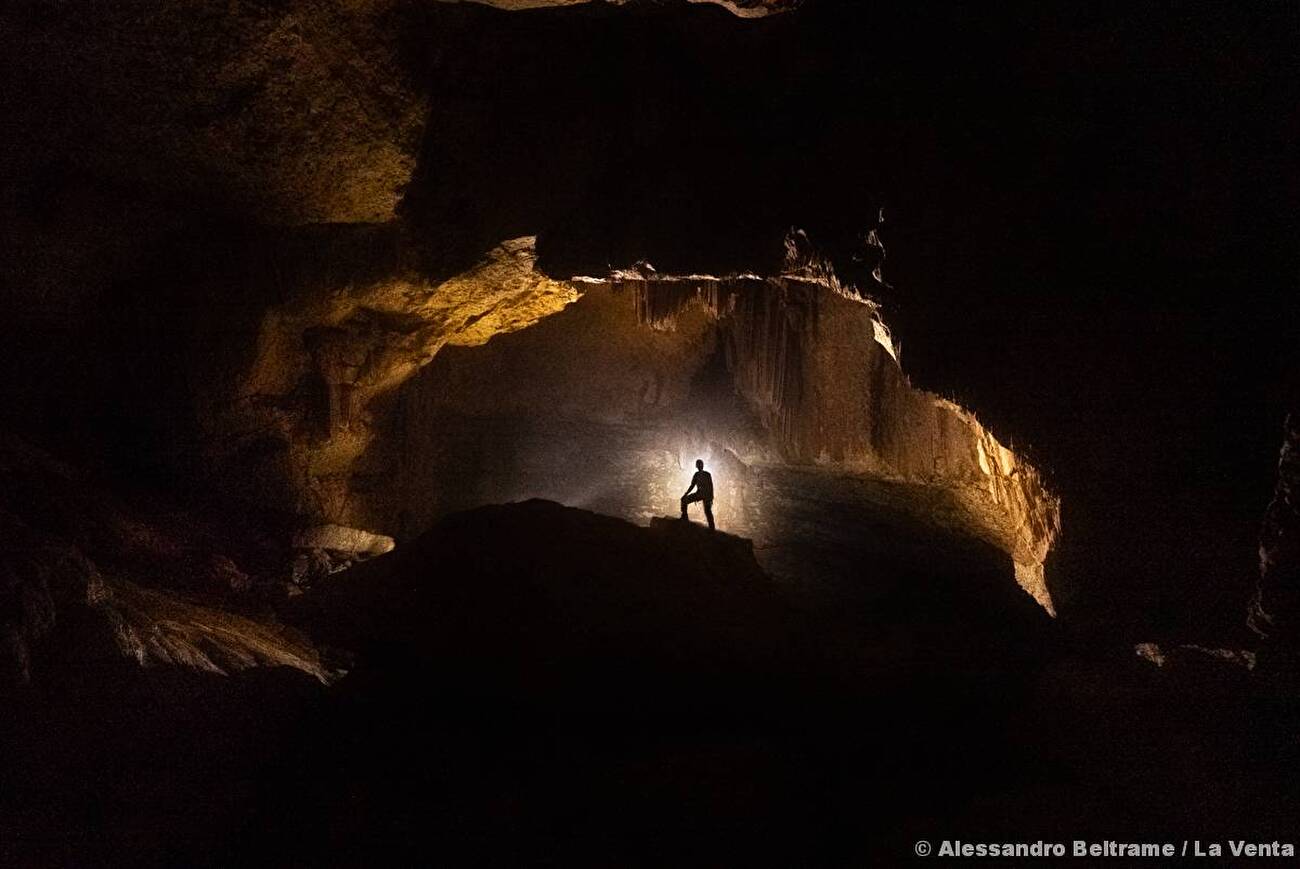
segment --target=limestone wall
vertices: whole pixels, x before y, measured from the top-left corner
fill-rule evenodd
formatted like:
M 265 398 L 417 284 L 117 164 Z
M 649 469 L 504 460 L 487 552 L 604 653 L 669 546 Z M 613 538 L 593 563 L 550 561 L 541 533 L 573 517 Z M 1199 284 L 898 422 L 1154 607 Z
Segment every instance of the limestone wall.
M 765 279 L 745 277 L 728 280 L 663 278 L 621 281 L 619 285 L 637 296 L 636 309 L 647 327 L 672 330 L 674 312 L 700 307 L 718 318 L 736 388 L 761 420 L 773 456 L 751 458 L 825 467 L 839 472 L 921 484 L 945 490 L 979 535 L 1014 557 L 1022 586 L 1048 609 L 1053 608 L 1040 569 L 1060 530 L 1059 501 L 1044 485 L 1039 472 L 991 434 L 970 411 L 929 392 L 911 386 L 875 305 L 834 284 L 797 275 Z

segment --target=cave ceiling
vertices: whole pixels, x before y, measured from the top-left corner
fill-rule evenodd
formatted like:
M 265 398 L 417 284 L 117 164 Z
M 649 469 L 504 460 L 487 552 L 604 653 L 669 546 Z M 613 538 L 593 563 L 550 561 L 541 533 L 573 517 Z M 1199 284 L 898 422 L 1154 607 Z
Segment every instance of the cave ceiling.
M 788 11 L 798 7 L 803 0 L 686 0 L 686 2 L 715 4 L 742 18 L 756 18 Z M 550 7 L 579 5 L 592 2 L 594 0 L 464 0 L 464 2 L 477 2 L 501 9 L 514 11 L 536 9 Z M 611 5 L 622 5 L 635 4 L 646 0 L 595 0 L 595 2 L 605 2 Z M 443 0 L 443 2 L 462 2 L 462 0 Z

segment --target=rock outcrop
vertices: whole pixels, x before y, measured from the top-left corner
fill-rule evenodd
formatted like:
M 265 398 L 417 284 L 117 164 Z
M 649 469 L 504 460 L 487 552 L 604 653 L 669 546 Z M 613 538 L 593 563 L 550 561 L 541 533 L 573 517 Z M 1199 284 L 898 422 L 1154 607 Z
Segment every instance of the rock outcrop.
M 377 556 L 392 551 L 395 545 L 392 538 L 357 529 L 333 525 L 324 525 L 305 529 L 294 537 L 294 549 L 313 550 L 317 549 L 361 556 Z
M 934 394 L 912 388 L 901 368 L 893 341 L 876 305 L 833 280 L 791 271 L 768 281 L 745 277 L 714 279 L 660 277 L 616 278 L 614 285 L 636 294 L 639 317 L 656 328 L 671 329 L 678 311 L 697 303 L 719 320 L 728 361 L 738 391 L 755 413 L 768 436 L 769 454 L 749 459 L 815 466 L 840 473 L 923 484 L 949 496 L 956 511 L 968 514 L 969 524 L 1016 559 L 1022 584 L 1050 612 L 1052 603 L 1040 569 L 1060 530 L 1059 503 L 1042 482 L 1039 472 L 980 425 L 973 413 Z
M 1300 651 L 1300 415 L 1292 413 L 1286 419 L 1278 463 L 1278 476 L 1273 496 L 1267 508 L 1259 541 L 1259 581 L 1249 614 L 1248 624 L 1264 641 L 1263 658 L 1271 663 L 1294 667 Z
M 932 534 L 924 551 L 878 525 L 858 529 L 890 554 L 873 564 L 869 583 L 844 587 L 828 602 L 815 586 L 784 581 L 762 570 L 752 541 L 675 518 L 654 517 L 647 527 L 540 499 L 453 513 L 399 549 L 318 584 L 292 603 L 293 620 L 322 645 L 356 651 L 356 667 L 337 685 L 336 704 L 320 721 L 324 733 L 300 761 L 306 769 L 323 769 L 313 752 L 337 750 L 330 727 L 393 728 L 382 744 L 354 738 L 358 753 L 339 774 L 397 813 L 411 770 L 386 774 L 390 749 L 404 755 L 414 734 L 428 745 L 442 741 L 431 734 L 481 716 L 498 724 L 472 731 L 506 751 L 515 738 L 544 740 L 529 763 L 567 757 L 582 765 L 648 737 L 685 745 L 727 720 L 739 727 L 854 730 L 860 714 L 901 724 L 913 716 L 903 705 L 857 705 L 864 695 L 909 694 L 934 680 L 951 686 L 953 703 L 965 703 L 965 679 L 1013 684 L 1045 662 L 1056 625 L 1013 584 L 1011 563 L 990 545 L 970 545 L 961 534 Z M 324 806 L 301 813 L 307 825 L 333 824 L 334 812 Z M 801 701 L 846 705 L 826 719 L 806 708 Z M 550 783 L 562 800 L 586 800 L 557 782 Z M 547 816 L 548 809 L 527 797 L 529 817 Z
M 751 542 L 677 520 L 654 523 L 648 530 L 617 519 L 540 500 L 511 505 L 489 506 L 448 516 L 423 536 L 391 554 L 344 573 L 299 598 L 296 620 L 324 643 L 361 650 L 375 644 L 401 646 L 422 657 L 484 661 L 499 657 L 525 667 L 542 666 L 603 647 L 628 650 L 648 641 L 656 655 L 714 661 L 751 657 L 768 638 L 780 635 L 784 610 L 778 595 L 755 560 Z
M 6 548 L 0 555 L 0 684 L 9 689 L 42 681 L 46 671 L 60 666 L 101 667 L 124 661 L 144 669 L 169 668 L 193 674 L 227 675 L 254 667 L 283 666 L 300 670 L 323 682 L 331 678 L 313 646 L 299 633 L 276 622 L 263 607 L 259 614 L 252 576 L 198 535 L 188 540 L 136 515 L 129 507 L 80 478 L 76 471 L 11 437 L 3 436 L 0 440 L 0 523 Z
M 890 864 L 934 823 L 961 830 L 993 829 L 1014 842 L 1014 827 L 1048 830 L 1072 820 L 1137 836 L 1146 824 L 1242 822 L 1269 801 L 1257 783 L 1285 779 L 1276 757 L 1241 758 L 1232 681 L 1196 716 L 1186 714 L 1195 697 L 1161 672 L 1132 661 L 1107 664 L 1062 660 L 1054 623 L 1011 583 L 1008 564 L 993 557 L 948 561 L 955 540 L 931 535 L 931 560 L 874 572 L 883 594 L 869 605 L 846 597 L 830 608 L 810 601 L 809 590 L 762 572 L 747 541 L 669 518 L 645 527 L 552 503 L 531 501 L 452 514 L 406 546 L 304 594 L 299 615 L 318 639 L 358 649 L 358 661 L 274 770 L 243 846 L 263 860 L 358 863 L 380 852 L 395 862 L 455 861 L 454 847 L 472 841 L 475 861 L 512 863 L 540 855 L 563 865 L 706 862 L 786 865 L 808 859 L 811 841 L 833 862 Z M 1225 800 L 1151 801 L 1151 787 L 1181 782 Z M 1002 570 L 1001 582 L 975 588 L 972 578 Z M 1249 763 L 1251 792 L 1240 788 L 1241 765 Z M 1061 780 L 1084 799 L 1061 801 Z M 1268 744 L 1293 757 L 1282 735 Z
M 448 348 L 403 386 L 356 471 L 381 475 L 394 482 L 369 493 L 352 488 L 349 523 L 410 533 L 449 511 L 487 502 L 541 496 L 643 521 L 673 511 L 695 458 L 702 457 L 718 472 L 720 526 L 752 537 L 773 554 L 798 539 L 854 544 L 850 524 L 814 518 L 813 503 L 834 517 L 853 502 L 869 512 L 890 509 L 938 529 L 957 530 L 995 545 L 1015 562 L 1018 582 L 1047 610 L 1053 609 L 1041 566 L 1059 531 L 1059 504 L 1034 467 L 996 439 L 965 409 L 911 386 L 897 361 L 897 347 L 875 304 L 840 284 L 830 269 L 794 261 L 771 277 L 664 276 L 645 268 L 572 281 L 584 293 L 578 302 L 527 330 L 500 337 L 482 348 Z
M 57 159 L 132 189 L 135 198 L 193 198 L 270 223 L 388 221 L 410 176 L 426 110 L 401 62 L 399 32 L 392 24 L 400 3 L 299 0 L 290 3 L 224 2 L 173 4 L 131 0 L 90 10 L 78 4 L 16 3 L 6 7 L 3 28 L 7 76 L 6 117 L 30 134 L 15 158 L 35 166 Z
M 687 2 L 718 5 L 726 9 L 736 16 L 744 18 L 756 18 L 792 10 L 801 4 L 803 0 L 687 0 Z M 560 6 L 569 6 L 590 3 L 594 0 L 443 0 L 441 2 L 476 2 L 502 9 L 514 11 Z M 632 5 L 645 0 L 595 0 L 613 5 Z
M 255 335 L 236 335 L 238 367 L 207 375 L 208 386 L 196 409 L 202 431 L 197 448 L 207 459 L 208 478 L 217 487 L 255 499 L 267 499 L 316 524 L 358 525 L 358 512 L 348 504 L 358 486 L 358 460 L 369 447 L 389 394 L 447 346 L 478 346 L 495 336 L 523 329 L 563 309 L 579 297 L 573 285 L 552 279 L 535 270 L 534 238 L 503 241 L 473 267 L 444 281 L 430 281 L 400 270 L 395 262 L 341 284 L 323 286 L 307 281 L 291 289 L 284 301 L 265 310 Z

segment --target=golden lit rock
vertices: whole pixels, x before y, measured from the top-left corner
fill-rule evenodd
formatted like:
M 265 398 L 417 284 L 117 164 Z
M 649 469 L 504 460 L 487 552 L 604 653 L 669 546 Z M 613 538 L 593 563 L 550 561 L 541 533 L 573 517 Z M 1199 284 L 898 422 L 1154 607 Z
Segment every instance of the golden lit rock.
M 330 679 L 315 648 L 296 630 L 255 620 L 220 608 L 198 605 L 160 591 L 146 588 L 124 580 L 108 582 L 108 594 L 99 606 L 113 630 L 113 638 L 123 654 L 145 667 L 173 666 L 190 670 L 225 675 L 258 666 L 283 666 L 301 670 L 323 682 Z
M 1059 532 L 1059 501 L 1041 482 L 1038 472 L 988 432 L 968 410 L 912 386 L 895 359 L 896 348 L 876 306 L 814 268 L 792 267 L 778 277 L 659 276 L 646 269 L 574 280 L 586 289 L 580 301 L 531 327 L 477 348 L 449 348 L 397 392 L 396 406 L 358 464 L 385 469 L 393 483 L 370 494 L 357 492 L 351 504 L 361 525 L 417 530 L 446 512 L 482 503 L 544 497 L 641 521 L 674 513 L 696 457 L 713 469 L 720 492 L 715 509 L 720 528 L 753 538 L 763 553 L 798 539 L 855 535 L 853 522 L 834 519 L 847 507 L 896 516 L 905 524 L 982 540 L 1007 554 L 1019 584 L 1049 612 L 1054 611 L 1041 567 Z
M 1013 557 L 1018 582 L 1049 612 L 1055 612 L 1042 573 L 1042 563 L 1060 531 L 1059 500 L 1043 485 L 1038 472 L 1005 447 L 965 408 L 913 387 L 899 366 L 889 334 L 874 304 L 845 291 L 836 281 L 816 280 L 803 273 L 761 282 L 748 277 L 731 280 L 642 280 L 623 285 L 642 297 L 637 310 L 662 328 L 672 320 L 671 310 L 697 303 L 718 318 L 736 388 L 761 419 L 771 451 L 767 456 L 736 450 L 745 459 L 820 466 L 840 473 L 920 485 L 943 493 L 950 503 L 951 519 L 934 510 L 931 519 L 969 529 Z
M 687 0 L 692 3 L 718 5 L 741 18 L 755 18 L 784 12 L 795 8 L 801 4 L 802 0 Z M 562 6 L 584 5 L 594 0 L 441 0 L 441 2 L 475 2 L 501 9 L 515 11 Z M 644 0 L 597 0 L 612 5 L 633 5 Z
M 1048 611 L 1054 611 L 1041 566 L 1059 533 L 1059 503 L 1033 468 L 986 430 L 969 410 L 912 386 L 899 364 L 897 346 L 875 303 L 843 285 L 798 236 L 783 271 L 775 276 L 658 275 L 649 266 L 561 282 L 538 273 L 532 237 L 502 242 L 472 268 L 436 284 L 398 271 L 340 286 L 301 289 L 264 315 L 250 367 L 238 376 L 237 396 L 210 404 L 208 447 L 220 483 L 259 481 L 260 493 L 314 524 L 331 523 L 402 538 L 453 509 L 538 495 L 639 520 L 674 512 L 686 472 L 698 456 L 720 469 L 717 517 L 723 527 L 765 543 L 816 531 L 811 518 L 784 501 L 791 486 L 832 512 L 842 499 L 986 542 L 1010 556 L 1018 583 Z
M 0 28 L 0 44 L 41 87 L 41 98 L 22 104 L 28 115 L 8 119 L 30 133 L 25 159 L 40 161 L 46 150 L 138 192 L 164 197 L 193 197 L 268 223 L 388 221 L 412 172 L 427 109 L 402 66 L 398 36 L 386 25 L 400 4 L 390 1 L 301 0 L 273 4 L 216 0 L 179 4 L 126 0 L 93 6 L 46 4 L 39 15 L 16 15 Z
M 309 287 L 264 315 L 249 368 L 236 376 L 235 396 L 213 395 L 207 405 L 208 449 L 217 463 L 236 462 L 251 443 L 272 443 L 269 497 L 321 522 L 355 524 L 350 501 L 355 466 L 373 440 L 374 404 L 426 364 L 446 345 L 477 346 L 498 335 L 520 330 L 558 312 L 579 298 L 575 285 L 550 279 L 536 271 L 535 239 L 528 237 L 503 242 L 467 271 L 436 284 L 403 274 L 323 291 Z M 229 476 L 248 477 L 244 471 Z

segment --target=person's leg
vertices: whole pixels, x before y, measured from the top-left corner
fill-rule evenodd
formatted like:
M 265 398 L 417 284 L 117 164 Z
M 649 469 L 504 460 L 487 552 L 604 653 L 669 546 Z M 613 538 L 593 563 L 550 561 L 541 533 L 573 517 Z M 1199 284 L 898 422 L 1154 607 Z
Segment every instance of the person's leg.
M 715 530 L 715 525 L 712 510 L 712 500 L 704 500 L 703 505 L 704 511 L 707 519 L 708 525 L 711 530 Z
M 687 520 L 688 516 L 687 507 L 688 505 L 702 500 L 702 496 L 698 493 L 682 497 L 681 502 L 682 518 Z

